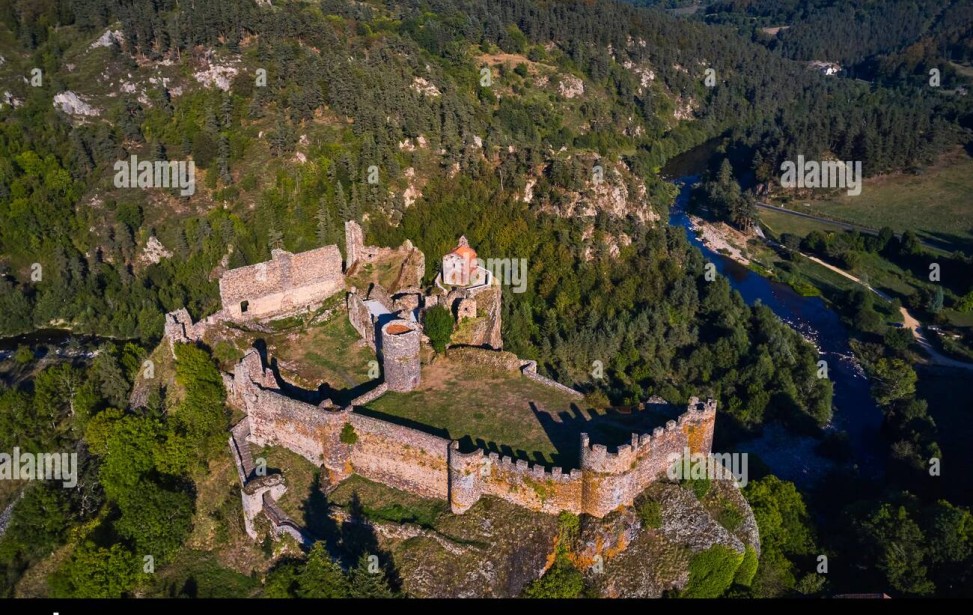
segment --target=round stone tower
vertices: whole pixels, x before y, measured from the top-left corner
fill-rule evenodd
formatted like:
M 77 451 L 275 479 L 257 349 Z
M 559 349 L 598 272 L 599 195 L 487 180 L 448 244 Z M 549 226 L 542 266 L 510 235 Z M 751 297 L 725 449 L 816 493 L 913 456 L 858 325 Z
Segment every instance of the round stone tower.
M 411 321 L 398 319 L 385 324 L 381 330 L 381 337 L 384 379 L 389 391 L 406 392 L 416 389 L 420 382 L 420 331 L 418 325 Z

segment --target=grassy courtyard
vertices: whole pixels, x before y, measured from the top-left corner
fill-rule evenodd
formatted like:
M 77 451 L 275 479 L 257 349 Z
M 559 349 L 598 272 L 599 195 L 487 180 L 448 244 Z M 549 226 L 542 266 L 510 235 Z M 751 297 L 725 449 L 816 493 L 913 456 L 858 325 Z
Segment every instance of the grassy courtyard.
M 461 362 L 446 355 L 423 367 L 421 388 L 409 393 L 387 393 L 359 411 L 460 441 L 463 449 L 483 448 L 520 459 L 572 468 L 578 465 L 580 432 L 590 433 L 592 441 L 614 446 L 627 441 L 633 431 L 642 432 L 664 423 L 668 417 L 644 413 L 624 414 L 611 410 L 584 408 L 585 404 L 560 391 L 528 379 L 516 371 L 507 371 Z

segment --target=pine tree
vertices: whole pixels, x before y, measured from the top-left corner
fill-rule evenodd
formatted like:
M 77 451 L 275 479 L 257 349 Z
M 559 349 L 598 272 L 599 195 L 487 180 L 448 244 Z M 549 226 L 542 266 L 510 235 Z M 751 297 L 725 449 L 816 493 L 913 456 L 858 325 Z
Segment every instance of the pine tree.
M 204 123 L 205 129 L 209 132 L 213 134 L 219 132 L 219 125 L 215 113 L 211 107 L 207 107 L 205 113 Z
M 340 567 L 330 557 L 323 542 L 317 542 L 312 547 L 305 564 L 298 577 L 296 595 L 302 598 L 341 598 L 348 597 L 349 591 L 348 581 L 345 577 Z
M 350 596 L 356 598 L 392 598 L 396 596 L 390 587 L 384 571 L 380 567 L 373 573 L 368 554 L 363 554 L 355 567 L 350 570 L 348 576 L 348 587 Z
M 221 110 L 222 116 L 222 125 L 224 129 L 230 128 L 232 121 L 233 102 L 229 93 L 224 93 Z
M 335 203 L 336 209 L 339 215 L 344 221 L 357 219 L 353 215 L 350 207 L 345 196 L 344 189 L 342 184 L 339 180 L 335 192 Z
M 352 191 L 350 203 L 348 208 L 350 217 L 347 219 L 352 219 L 356 220 L 359 219 L 362 209 L 361 201 L 357 184 L 352 184 Z
M 276 249 L 283 249 L 283 233 L 274 226 L 271 226 L 268 230 L 268 246 L 271 250 Z
M 323 197 L 319 204 L 317 216 L 317 238 L 319 246 L 329 245 L 333 243 L 333 223 L 330 211 Z
M 230 184 L 232 181 L 232 177 L 229 171 L 229 164 L 228 160 L 230 155 L 230 149 L 228 137 L 225 135 L 221 135 L 219 143 L 219 170 L 221 180 L 226 184 Z

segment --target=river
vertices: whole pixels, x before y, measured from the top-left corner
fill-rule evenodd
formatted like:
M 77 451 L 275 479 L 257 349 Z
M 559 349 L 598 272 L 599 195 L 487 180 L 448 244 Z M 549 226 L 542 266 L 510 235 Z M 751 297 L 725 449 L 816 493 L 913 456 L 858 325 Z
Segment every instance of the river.
M 833 383 L 833 419 L 827 429 L 847 432 L 853 453 L 852 464 L 857 465 L 864 474 L 876 476 L 882 473 L 880 429 L 883 415 L 870 395 L 870 386 L 864 371 L 854 357 L 849 344 L 849 332 L 836 313 L 819 297 L 803 297 L 786 284 L 772 281 L 707 248 L 692 231 L 686 210 L 691 189 L 698 177 L 692 175 L 684 175 L 673 181 L 681 190 L 670 212 L 669 225 L 685 228 L 690 243 L 699 249 L 749 305 L 760 302 L 767 306 L 781 319 L 817 347 L 820 355 L 828 363 L 828 374 Z M 820 440 L 790 433 L 780 425 L 772 424 L 765 427 L 760 437 L 738 443 L 736 449 L 757 455 L 780 477 L 807 489 L 837 464 L 815 452 Z M 685 158 L 681 157 L 683 165 L 666 166 L 668 171 L 685 171 Z M 692 165 L 701 170 L 699 158 L 696 154 Z
M 24 346 L 32 350 L 35 358 L 38 359 L 53 355 L 60 358 L 93 358 L 97 353 L 97 347 L 105 342 L 118 343 L 126 340 L 117 340 L 84 334 L 78 334 L 66 329 L 40 329 L 29 333 L 7 337 L 0 337 L 0 361 L 10 358 L 20 346 Z

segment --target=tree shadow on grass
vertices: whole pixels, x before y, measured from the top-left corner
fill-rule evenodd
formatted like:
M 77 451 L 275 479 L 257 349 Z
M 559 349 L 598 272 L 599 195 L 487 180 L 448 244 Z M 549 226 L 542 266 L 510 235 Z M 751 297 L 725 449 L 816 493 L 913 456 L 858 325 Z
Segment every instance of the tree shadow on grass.
M 356 490 L 352 495 L 348 507 L 348 518 L 342 522 L 340 530 L 341 536 L 340 550 L 344 567 L 352 568 L 364 559 L 370 567 L 374 560 L 370 558 L 377 558 L 378 567 L 383 571 L 391 589 L 396 592 L 400 591 L 402 583 L 401 578 L 395 566 L 391 553 L 383 549 L 380 545 L 374 527 L 367 517 L 365 508 Z
M 308 488 L 308 496 L 303 505 L 303 523 L 308 533 L 316 540 L 322 541 L 331 557 L 340 564 L 343 569 L 350 570 L 363 561 L 370 566 L 372 562 L 368 559 L 376 556 L 378 568 L 384 573 L 390 588 L 397 593 L 401 588 L 402 582 L 393 560 L 391 553 L 381 548 L 377 535 L 357 492 L 353 493 L 347 508 L 347 518 L 339 524 L 331 515 L 331 504 L 320 482 L 320 474 L 316 473 L 314 478 Z

